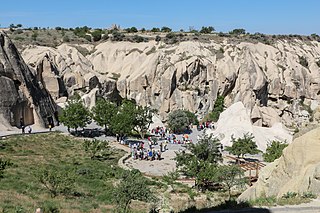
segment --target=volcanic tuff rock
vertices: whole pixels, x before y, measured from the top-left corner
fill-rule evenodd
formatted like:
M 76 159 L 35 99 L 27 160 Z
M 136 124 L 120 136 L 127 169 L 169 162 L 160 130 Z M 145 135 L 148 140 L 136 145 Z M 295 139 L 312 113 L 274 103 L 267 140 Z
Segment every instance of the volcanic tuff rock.
M 0 94 L 0 118 L 2 124 L 10 123 L 12 125 L 20 126 L 20 119 L 23 118 L 24 125 L 34 124 L 38 124 L 42 126 L 47 126 L 49 121 L 53 121 L 55 118 L 56 107 L 50 95 L 44 86 L 46 82 L 37 79 L 23 60 L 15 47 L 8 37 L 4 32 L 0 31 L 0 83 L 1 87 Z
M 291 143 L 292 139 L 292 135 L 283 127 L 281 123 L 274 123 L 271 128 L 256 126 L 254 126 L 250 117 L 248 111 L 244 106 L 242 102 L 238 102 L 233 104 L 229 107 L 223 112 L 221 114 L 218 121 L 215 125 L 215 129 L 213 130 L 210 129 L 205 132 L 208 134 L 212 134 L 219 139 L 224 146 L 232 146 L 232 137 L 236 138 L 243 138 L 244 134 L 251 134 L 254 138 L 259 150 L 265 152 L 268 142 L 275 140 L 284 142 Z
M 246 190 L 239 198 L 239 200 L 246 200 L 255 199 L 264 196 L 270 197 L 271 196 L 275 196 L 280 197 L 287 192 L 295 192 L 299 193 L 308 192 L 312 192 L 318 195 L 320 194 L 320 157 L 319 153 L 320 147 L 320 128 L 317 128 L 294 140 L 288 147 L 284 149 L 282 156 L 274 162 L 263 168 L 260 172 L 258 181 L 251 187 Z
M 211 41 L 204 43 L 196 41 L 187 41 L 169 45 L 162 42 L 153 41 L 140 43 L 120 42 L 104 42 L 97 45 L 94 49 L 90 46 L 91 53 L 85 57 L 73 46 L 64 44 L 55 49 L 46 47 L 28 47 L 23 53 L 25 60 L 32 64 L 42 59 L 45 53 L 50 53 L 52 62 L 57 67 L 70 95 L 75 89 L 84 88 L 93 88 L 84 77 L 84 73 L 95 73 L 100 83 L 100 89 L 110 93 L 119 92 L 122 97 L 134 99 L 141 105 L 150 105 L 160 110 L 160 114 L 164 119 L 167 113 L 178 108 L 184 108 L 197 113 L 202 116 L 212 109 L 216 98 L 218 94 L 226 96 L 226 107 L 238 101 L 243 102 L 256 126 L 270 126 L 280 121 L 289 126 L 308 122 L 312 115 L 309 107 L 313 102 L 318 105 L 320 97 L 320 87 L 319 83 L 320 75 L 320 43 L 315 41 L 302 42 L 301 40 L 278 40 L 272 45 L 244 42 L 236 43 L 226 39 L 221 42 Z M 111 78 L 116 81 L 116 86 L 112 86 L 113 91 L 107 91 L 104 87 L 104 82 L 113 83 L 106 79 Z M 91 82 L 97 82 L 96 78 Z

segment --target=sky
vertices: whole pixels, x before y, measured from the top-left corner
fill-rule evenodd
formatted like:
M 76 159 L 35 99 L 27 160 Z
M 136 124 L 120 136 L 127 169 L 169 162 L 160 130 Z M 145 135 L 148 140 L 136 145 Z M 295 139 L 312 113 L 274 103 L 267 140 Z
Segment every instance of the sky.
M 268 34 L 298 34 L 309 35 L 313 33 L 320 34 L 320 0 L 156 0 L 53 0 L 49 1 L 37 0 L 6 0 L 1 2 L 0 13 L 0 27 L 6 27 L 12 24 L 21 24 L 25 27 L 56 27 L 58 26 L 67 28 L 81 26 L 88 26 L 94 28 L 108 28 L 113 24 L 117 24 L 124 28 L 135 26 L 139 29 L 143 27 L 147 29 L 154 27 L 158 27 L 167 26 L 176 31 L 183 29 L 187 31 L 191 27 L 199 30 L 203 26 L 213 26 L 217 32 L 228 32 L 237 28 L 242 28 L 251 33 L 258 32 Z

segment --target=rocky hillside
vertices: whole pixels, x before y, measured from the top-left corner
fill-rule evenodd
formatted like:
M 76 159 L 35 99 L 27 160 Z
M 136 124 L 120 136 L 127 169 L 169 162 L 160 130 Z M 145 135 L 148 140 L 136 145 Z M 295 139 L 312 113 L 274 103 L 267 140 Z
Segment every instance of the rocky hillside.
M 115 98 L 118 93 L 121 97 L 135 99 L 140 105 L 150 105 L 159 110 L 161 117 L 165 118 L 168 112 L 178 108 L 183 108 L 195 112 L 202 117 L 211 110 L 218 95 L 226 96 L 226 107 L 237 101 L 242 101 L 249 112 L 252 122 L 258 126 L 271 126 L 275 123 L 280 121 L 289 126 L 301 125 L 313 119 L 313 111 L 318 107 L 320 99 L 320 87 L 319 83 L 320 71 L 320 43 L 316 41 L 303 41 L 296 39 L 288 40 L 280 39 L 269 45 L 261 43 L 237 42 L 224 37 L 221 41 L 210 40 L 205 42 L 191 41 L 185 41 L 174 44 L 167 44 L 161 41 L 152 41 L 139 43 L 106 41 L 94 46 L 93 44 L 62 44 L 56 48 L 37 46 L 29 46 L 23 51 L 22 55 L 25 60 L 44 81 L 52 83 L 48 89 L 55 99 L 71 94 L 76 91 L 83 95 L 88 94 L 95 87 L 99 88 L 89 95 L 93 100 L 96 94 Z M 56 79 L 54 83 L 51 79 Z
M 239 198 L 241 200 L 247 200 L 256 199 L 264 196 L 269 197 L 274 196 L 279 197 L 288 192 L 296 192 L 301 194 L 304 192 L 310 192 L 319 195 L 320 189 L 320 154 L 319 156 L 320 144 L 319 140 L 320 136 L 320 128 L 317 128 L 296 139 L 284 150 L 282 155 L 279 159 L 263 168 L 259 176 L 258 182 L 244 192 Z
M 0 83 L 1 87 L 0 94 L 0 129 L 7 129 L 11 126 L 19 126 L 22 122 L 24 125 L 35 124 L 42 126 L 48 126 L 49 122 L 54 122 L 55 120 L 56 106 L 50 95 L 44 86 L 46 85 L 41 79 L 36 77 L 25 63 L 15 47 L 6 34 L 0 31 Z

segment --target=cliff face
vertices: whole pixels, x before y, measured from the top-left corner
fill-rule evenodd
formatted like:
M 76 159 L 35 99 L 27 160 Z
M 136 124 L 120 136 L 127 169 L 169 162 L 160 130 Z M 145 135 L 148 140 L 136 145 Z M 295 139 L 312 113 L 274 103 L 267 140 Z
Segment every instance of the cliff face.
M 0 83 L 1 87 L 0 92 L 0 118 L 2 119 L 1 123 L 8 123 L 15 126 L 20 126 L 20 119 L 23 119 L 25 125 L 34 124 L 38 124 L 42 126 L 47 126 L 49 121 L 54 121 L 56 117 L 54 117 L 56 110 L 54 102 L 41 81 L 38 81 L 23 60 L 15 47 L 6 34 L 0 31 Z
M 119 91 L 120 96 L 135 99 L 140 105 L 150 105 L 160 110 L 160 114 L 164 119 L 167 113 L 178 108 L 184 108 L 203 116 L 213 108 L 214 102 L 218 94 L 226 96 L 226 107 L 237 101 L 242 101 L 247 109 L 249 109 L 252 122 L 258 126 L 271 126 L 275 123 L 281 121 L 288 126 L 308 122 L 311 116 L 311 111 L 319 105 L 320 97 L 320 87 L 319 83 L 320 75 L 320 43 L 315 41 L 303 42 L 299 40 L 290 41 L 278 40 L 272 45 L 242 42 L 238 44 L 226 39 L 221 42 L 209 41 L 205 43 L 194 41 L 188 41 L 170 45 L 160 42 L 151 41 L 146 43 L 114 42 L 107 42 L 101 43 L 96 46 L 86 46 L 91 53 L 85 57 L 74 47 L 64 44 L 56 48 L 29 47 L 23 52 L 23 56 L 29 64 L 36 64 L 43 58 L 45 53 L 51 53 L 51 61 L 57 68 L 67 87 L 69 94 L 74 90 L 69 88 L 85 88 L 89 93 L 91 81 L 91 89 L 95 86 L 100 87 L 102 96 L 105 92 L 112 93 Z M 111 86 L 110 90 L 106 91 L 106 85 L 114 85 L 110 79 L 116 79 L 116 86 Z M 98 78 L 93 78 L 92 74 Z
M 319 140 L 320 136 L 320 128 L 317 128 L 296 139 L 284 150 L 282 155 L 279 159 L 263 168 L 260 173 L 258 181 L 251 187 L 246 190 L 239 198 L 239 200 L 246 200 L 255 199 L 264 196 L 270 197 L 271 196 L 275 196 L 280 197 L 287 192 L 298 192 L 296 193 L 310 192 L 319 195 L 320 191 L 320 154 L 319 156 L 320 144 Z

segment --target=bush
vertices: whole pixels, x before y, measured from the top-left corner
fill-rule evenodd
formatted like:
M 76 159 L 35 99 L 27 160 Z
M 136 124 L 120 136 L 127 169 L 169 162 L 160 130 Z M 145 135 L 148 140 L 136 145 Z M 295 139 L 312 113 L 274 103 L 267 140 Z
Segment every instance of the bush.
M 91 33 L 93 41 L 95 42 L 101 40 L 102 36 L 102 31 L 100 30 L 96 30 Z
M 317 196 L 311 192 L 304 192 L 301 197 L 304 198 L 308 198 L 313 199 L 317 198 Z
M 272 162 L 277 159 L 282 155 L 283 149 L 287 147 L 289 145 L 280 141 L 273 141 L 270 143 L 268 143 L 266 151 L 267 152 L 263 154 L 263 157 L 266 162 Z
M 104 159 L 108 157 L 111 153 L 110 147 L 108 141 L 101 141 L 94 139 L 96 140 L 84 140 L 83 146 L 86 152 L 87 153 L 88 153 L 91 159 Z
M 137 42 L 138 43 L 146 41 L 145 40 L 143 37 L 136 35 L 133 36 L 133 41 Z
M 3 160 L 1 157 L 0 160 L 0 179 L 4 177 L 4 173 L 5 169 L 13 165 L 9 160 Z
M 289 199 L 290 198 L 294 198 L 298 196 L 299 195 L 295 192 L 288 192 L 282 196 L 282 198 Z
M 308 68 L 308 62 L 306 58 L 307 57 L 301 56 L 299 56 L 299 63 L 303 66 L 307 68 Z
M 158 28 L 153 28 L 149 31 L 154 32 L 160 32 L 160 29 Z
M 223 112 L 224 108 L 224 96 L 218 96 L 215 102 L 214 107 L 211 113 L 209 113 L 209 120 L 214 121 L 214 122 L 218 121 L 219 118 L 221 113 Z
M 207 27 L 202 27 L 202 30 L 201 28 L 200 33 L 208 34 L 212 33 L 215 29 L 211 26 Z
M 168 27 L 165 26 L 161 28 L 161 32 L 165 32 L 168 33 L 172 31 L 172 29 Z
M 155 41 L 159 42 L 160 40 L 161 42 L 161 38 L 158 34 L 155 39 Z M 319 62 L 320 64 L 320 61 Z M 320 65 L 319 66 L 320 68 Z
M 51 196 L 51 197 L 55 197 L 60 194 L 63 195 L 69 195 L 71 194 L 74 187 L 74 184 L 75 180 L 73 175 L 71 171 L 64 171 L 52 166 L 49 167 L 40 169 L 36 175 L 39 182 L 47 189 Z
M 188 115 L 185 112 L 185 111 L 179 109 L 171 112 L 168 117 L 168 125 L 171 130 L 175 133 L 181 133 L 185 132 L 188 128 L 189 123 L 190 123 Z
M 125 37 L 125 35 L 116 31 L 112 33 L 113 36 L 111 40 L 114 41 L 123 41 L 123 40 Z
M 64 36 L 63 38 L 63 42 L 70 42 L 70 40 L 68 36 Z

